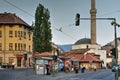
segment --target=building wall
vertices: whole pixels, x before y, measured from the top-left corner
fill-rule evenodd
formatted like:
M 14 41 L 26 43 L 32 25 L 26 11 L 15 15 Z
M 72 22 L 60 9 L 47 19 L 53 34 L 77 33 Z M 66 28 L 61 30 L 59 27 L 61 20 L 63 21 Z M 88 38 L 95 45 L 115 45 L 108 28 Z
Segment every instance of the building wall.
M 92 48 L 97 49 L 101 49 L 101 46 L 100 45 L 96 45 L 86 44 L 82 44 L 80 45 L 74 45 L 72 46 L 72 50 L 77 49 L 83 49 Z
M 89 44 L 83 44 L 79 45 L 74 45 L 73 44 L 72 49 L 88 49 L 86 48 L 91 49 L 84 54 L 88 53 L 92 53 L 99 54 L 100 55 L 100 59 L 104 61 L 104 64 L 103 62 L 102 67 L 106 67 L 107 63 L 106 60 L 107 62 L 107 58 L 106 54 L 107 54 L 106 50 L 101 50 L 101 46 L 99 45 L 95 45 L 91 44 L 93 45 Z
M 95 49 L 91 49 L 87 52 L 89 53 L 93 53 L 98 54 L 100 55 L 100 59 L 104 61 L 102 65 L 102 67 L 107 67 L 107 59 L 106 54 L 106 50 L 99 50 Z
M 101 63 L 97 63 L 94 62 L 90 63 L 82 63 L 80 64 L 81 68 L 84 67 L 87 69 L 93 69 L 95 65 L 96 67 L 96 69 L 101 69 Z
M 33 42 L 32 44 L 32 38 L 33 34 L 31 30 L 28 28 L 22 25 L 0 25 L 0 35 L 2 35 L 0 38 L 0 63 L 9 63 L 14 62 L 15 66 L 17 67 L 18 62 L 17 59 L 18 57 L 21 58 L 21 65 L 20 67 L 24 66 L 24 61 L 23 61 L 24 59 L 23 54 L 30 52 L 32 52 L 32 48 L 33 50 L 32 46 Z

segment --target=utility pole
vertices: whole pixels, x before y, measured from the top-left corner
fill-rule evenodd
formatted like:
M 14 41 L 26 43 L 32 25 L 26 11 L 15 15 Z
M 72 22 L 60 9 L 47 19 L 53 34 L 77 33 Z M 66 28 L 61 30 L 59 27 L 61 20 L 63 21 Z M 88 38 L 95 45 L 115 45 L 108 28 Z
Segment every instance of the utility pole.
M 119 28 L 120 26 L 117 22 L 116 24 L 116 19 L 114 19 L 114 21 L 110 24 L 114 26 L 114 31 L 115 43 L 115 50 L 116 54 L 115 52 L 116 58 L 116 67 L 118 64 L 118 52 L 117 45 L 118 47 L 117 40 L 117 33 L 116 29 L 117 25 Z M 116 70 L 115 75 L 115 80 L 118 80 L 118 70 Z

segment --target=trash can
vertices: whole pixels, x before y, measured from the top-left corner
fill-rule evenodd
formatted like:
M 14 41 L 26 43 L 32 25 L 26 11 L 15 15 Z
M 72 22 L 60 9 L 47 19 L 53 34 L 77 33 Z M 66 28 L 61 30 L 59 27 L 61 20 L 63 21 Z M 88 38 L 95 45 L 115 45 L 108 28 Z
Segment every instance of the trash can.
M 81 73 L 84 73 L 85 72 L 85 68 L 84 67 L 81 69 Z

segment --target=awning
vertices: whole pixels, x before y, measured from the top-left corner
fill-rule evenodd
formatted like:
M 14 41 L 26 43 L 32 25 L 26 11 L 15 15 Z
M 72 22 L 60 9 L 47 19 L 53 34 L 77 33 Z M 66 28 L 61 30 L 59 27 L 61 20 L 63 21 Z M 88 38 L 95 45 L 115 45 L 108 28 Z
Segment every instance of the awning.
M 16 58 L 23 58 L 23 56 L 16 56 Z

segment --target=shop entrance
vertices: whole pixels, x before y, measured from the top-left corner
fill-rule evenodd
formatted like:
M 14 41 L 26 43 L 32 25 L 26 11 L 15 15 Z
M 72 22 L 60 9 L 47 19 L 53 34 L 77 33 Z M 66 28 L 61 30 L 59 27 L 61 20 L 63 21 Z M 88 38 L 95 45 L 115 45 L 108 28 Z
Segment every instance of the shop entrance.
M 21 67 L 21 58 L 17 58 L 17 66 L 20 67 Z

